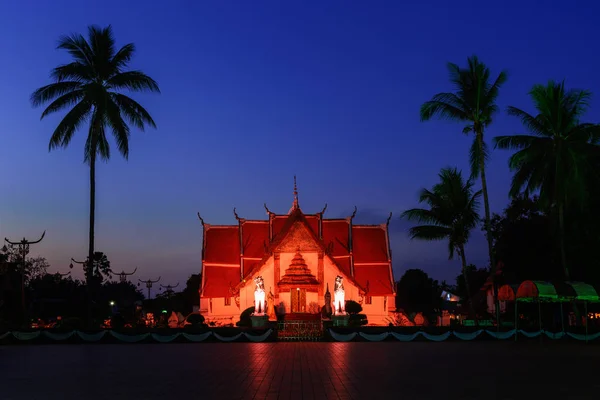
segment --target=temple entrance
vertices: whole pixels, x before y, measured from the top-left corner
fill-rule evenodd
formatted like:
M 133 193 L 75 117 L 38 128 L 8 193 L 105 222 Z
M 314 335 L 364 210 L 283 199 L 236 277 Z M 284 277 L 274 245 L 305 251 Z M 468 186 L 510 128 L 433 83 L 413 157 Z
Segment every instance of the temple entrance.
M 290 289 L 291 303 L 291 313 L 304 313 L 307 311 L 306 304 L 306 289 L 296 288 Z

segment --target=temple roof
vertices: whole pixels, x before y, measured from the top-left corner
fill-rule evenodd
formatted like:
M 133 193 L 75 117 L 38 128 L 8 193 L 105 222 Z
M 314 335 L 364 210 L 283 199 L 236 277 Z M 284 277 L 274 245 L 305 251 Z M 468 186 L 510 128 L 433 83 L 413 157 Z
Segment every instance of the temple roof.
M 230 296 L 230 280 L 234 280 L 233 286 L 239 286 L 243 278 L 247 279 L 269 258 L 292 227 L 300 222 L 306 227 L 315 243 L 349 279 L 371 295 L 390 295 L 394 293 L 387 229 L 387 224 L 373 225 L 357 225 L 352 222 L 354 215 L 343 219 L 324 219 L 323 214 L 326 207 L 318 214 L 304 214 L 299 205 L 297 187 L 295 183 L 292 207 L 287 214 L 275 214 L 265 206 L 269 220 L 246 220 L 235 215 L 238 223 L 234 225 L 212 225 L 203 223 L 203 297 L 223 297 Z M 226 278 L 217 278 L 215 274 L 226 272 L 225 268 L 235 268 L 237 274 L 228 269 Z M 290 278 L 295 275 L 298 271 L 290 271 Z M 213 267 L 222 268 L 215 271 Z

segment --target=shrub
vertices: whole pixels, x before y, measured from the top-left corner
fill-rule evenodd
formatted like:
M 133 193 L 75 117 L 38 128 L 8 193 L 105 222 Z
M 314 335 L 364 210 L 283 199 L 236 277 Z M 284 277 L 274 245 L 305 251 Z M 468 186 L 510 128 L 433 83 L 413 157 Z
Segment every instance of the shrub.
M 205 320 L 204 316 L 201 316 L 203 315 L 196 313 L 195 313 L 188 315 L 188 316 L 185 321 L 193 326 L 201 325 L 204 324 Z
M 123 328 L 125 324 L 125 321 L 122 315 L 118 314 L 112 316 L 110 321 L 111 327 L 112 329 L 116 329 L 118 330 Z
M 348 326 L 353 327 L 358 327 L 369 324 L 368 323 L 367 316 L 364 314 L 351 314 L 348 321 Z
M 59 322 L 57 323 L 56 327 L 60 329 L 71 330 L 80 330 L 84 327 L 84 323 L 81 319 L 74 317 L 70 317 L 68 318 L 64 318 Z
M 348 300 L 345 305 L 345 309 L 348 314 L 359 314 L 363 310 L 361 305 L 357 302 L 352 300 Z
M 240 320 L 237 322 L 237 326 L 242 327 L 250 327 L 252 326 L 252 322 L 250 317 L 254 311 L 254 307 L 252 306 L 253 307 L 249 307 L 242 312 L 240 316 Z

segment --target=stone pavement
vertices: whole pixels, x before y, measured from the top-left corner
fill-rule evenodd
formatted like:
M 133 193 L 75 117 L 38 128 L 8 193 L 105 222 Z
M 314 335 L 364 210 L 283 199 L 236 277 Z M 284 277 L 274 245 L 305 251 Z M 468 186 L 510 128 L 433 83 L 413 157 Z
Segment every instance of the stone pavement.
M 479 341 L 475 342 L 347 343 L 245 343 L 73 345 L 30 345 L 0 346 L 0 400 L 20 400 L 171 399 L 425 399 L 596 399 L 600 398 L 600 381 L 597 375 L 597 367 L 600 361 L 600 346 L 566 342 L 556 343 Z

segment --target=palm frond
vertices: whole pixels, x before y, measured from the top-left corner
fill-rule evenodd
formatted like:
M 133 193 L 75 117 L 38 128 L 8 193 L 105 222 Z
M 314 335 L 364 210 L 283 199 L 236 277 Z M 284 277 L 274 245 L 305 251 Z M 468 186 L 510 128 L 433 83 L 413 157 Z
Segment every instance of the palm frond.
M 425 223 L 438 226 L 443 223 L 439 220 L 439 216 L 435 214 L 432 210 L 413 208 L 405 211 L 401 214 L 400 218 L 419 223 Z
M 48 115 L 61 110 L 67 107 L 75 104 L 84 99 L 86 93 L 81 89 L 77 89 L 79 90 L 72 91 L 61 96 L 51 103 L 43 112 L 40 119 L 42 119 Z
M 132 58 L 135 51 L 135 46 L 132 42 L 123 46 L 114 56 L 111 61 L 112 67 L 117 73 L 121 72 L 122 68 L 128 65 Z
M 105 80 L 109 79 L 115 72 L 115 68 L 111 61 L 115 53 L 115 40 L 113 34 L 111 24 L 104 28 L 92 25 L 88 27 L 88 34 L 89 40 L 94 56 L 94 64 L 95 70 L 100 79 Z
M 494 148 L 503 149 L 520 150 L 528 147 L 532 145 L 539 140 L 545 140 L 545 138 L 541 138 L 529 135 L 515 135 L 511 136 L 498 136 L 493 139 L 494 144 Z
M 80 34 L 73 34 L 69 36 L 60 36 L 58 44 L 57 49 L 63 49 L 67 51 L 74 59 L 84 65 L 89 66 L 93 65 L 93 54 L 91 49 L 88 43 L 84 37 Z
M 126 118 L 135 126 L 143 132 L 145 128 L 145 123 L 156 129 L 156 125 L 153 119 L 146 109 L 144 108 L 138 103 L 129 97 L 115 92 L 109 94 L 112 99 L 119 107 Z
M 67 147 L 74 133 L 85 121 L 88 117 L 92 107 L 90 103 L 83 101 L 81 101 L 72 108 L 66 115 L 59 124 L 52 135 L 49 144 L 49 150 L 59 147 Z
M 535 134 L 541 136 L 547 136 L 551 134 L 548 129 L 546 125 L 542 114 L 535 117 L 522 110 L 515 107 L 509 106 L 507 109 L 507 114 L 519 118 L 526 129 Z
M 113 89 L 127 89 L 133 91 L 148 91 L 160 93 L 160 90 L 157 83 L 150 77 L 140 71 L 129 71 L 127 72 L 122 72 L 115 75 L 108 79 L 107 84 L 108 88 Z
M 84 83 L 88 83 L 95 80 L 95 72 L 93 66 L 87 66 L 81 63 L 77 62 L 73 62 L 68 64 L 62 65 L 53 69 L 50 75 L 56 82 L 60 82 L 65 80 L 69 80 Z
M 129 128 L 123 119 L 119 108 L 112 99 L 107 99 L 106 104 L 106 115 L 105 113 L 106 124 L 111 128 L 119 151 L 125 159 L 128 159 L 129 149 L 128 145 L 130 134 L 130 130 Z
M 420 226 L 416 226 L 409 229 L 409 235 L 411 239 L 416 239 L 432 241 L 441 240 L 447 239 L 451 232 L 450 228 L 440 226 L 432 225 L 422 225 Z
M 64 81 L 50 84 L 42 87 L 34 91 L 30 97 L 30 101 L 34 107 L 37 107 L 52 100 L 65 94 L 70 92 L 75 91 L 81 88 L 81 83 L 73 81 Z

